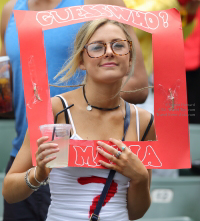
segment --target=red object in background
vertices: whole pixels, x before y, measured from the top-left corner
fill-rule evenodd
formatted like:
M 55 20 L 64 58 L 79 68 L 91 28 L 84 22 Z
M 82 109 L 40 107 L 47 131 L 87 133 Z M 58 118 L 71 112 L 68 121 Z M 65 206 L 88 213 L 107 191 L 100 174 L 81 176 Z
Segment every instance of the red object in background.
M 195 18 L 197 21 L 197 25 L 194 30 L 189 37 L 185 40 L 184 44 L 185 50 L 185 66 L 186 70 L 190 71 L 191 70 L 195 70 L 200 67 L 200 6 L 197 12 Z
M 180 5 L 184 6 L 192 0 L 179 0 L 177 1 L 181 4 Z

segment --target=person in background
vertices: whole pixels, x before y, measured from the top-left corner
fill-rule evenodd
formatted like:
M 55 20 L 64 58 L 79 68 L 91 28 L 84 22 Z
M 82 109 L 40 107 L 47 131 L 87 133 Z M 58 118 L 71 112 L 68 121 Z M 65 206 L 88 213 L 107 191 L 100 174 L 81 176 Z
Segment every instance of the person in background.
M 68 118 L 64 113 L 59 115 L 57 124 L 65 124 L 68 119 L 72 126 L 71 139 L 78 140 L 108 140 L 118 147 L 118 150 L 111 146 L 101 141 L 97 141 L 98 147 L 97 152 L 106 158 L 98 161 L 105 169 L 93 168 L 67 167 L 50 169 L 45 166 L 57 157 L 48 155 L 59 151 L 59 145 L 51 142 L 45 142 L 49 138 L 43 136 L 37 140 L 38 148 L 36 155 L 37 167 L 32 168 L 30 149 L 30 143 L 28 130 L 23 144 L 10 170 L 6 176 L 4 182 L 3 194 L 6 200 L 11 203 L 18 202 L 26 198 L 41 186 L 36 182 L 43 182 L 50 174 L 50 187 L 52 200 L 47 217 L 47 221 L 62 221 L 67 220 L 74 221 L 79 220 L 84 221 L 88 220 L 94 212 L 93 209 L 97 201 L 96 196 L 100 195 L 104 185 L 102 182 L 108 178 L 109 170 L 116 171 L 111 186 L 110 190 L 100 212 L 100 219 L 105 221 L 112 220 L 124 221 L 135 220 L 141 218 L 149 208 L 151 202 L 150 197 L 151 170 L 147 170 L 143 163 L 140 160 L 122 141 L 156 140 L 152 115 L 148 112 L 126 102 L 121 97 L 120 92 L 124 87 L 123 77 L 131 74 L 132 67 L 135 65 L 135 54 L 134 43 L 125 25 L 108 19 L 100 19 L 85 23 L 78 33 L 74 45 L 74 51 L 73 55 L 61 73 L 62 76 L 61 81 L 68 81 L 76 69 L 79 68 L 86 71 L 85 84 L 81 87 L 77 89 L 52 98 L 52 107 L 54 116 L 63 109 L 63 102 L 66 106 L 75 104 L 68 112 Z M 93 220 L 97 220 L 97 213 L 96 216 Z
M 136 28 L 134 28 L 134 30 L 139 40 L 139 41 L 144 59 L 145 66 L 148 76 L 149 85 L 153 86 L 154 85 L 153 74 L 153 61 L 152 40 L 152 34 Z M 172 0 L 168 1 L 162 0 L 124 0 L 125 3 L 127 8 L 129 8 L 141 11 L 155 11 L 164 10 L 172 8 L 178 8 L 179 6 L 177 0 Z M 142 104 L 138 106 L 142 108 L 143 108 L 147 110 L 153 114 L 154 112 L 154 91 L 153 89 L 149 89 L 149 94 L 147 100 Z
M 10 0 L 4 7 L 1 20 L 1 42 L 2 40 L 1 56 L 7 55 L 9 56 L 12 70 L 13 95 L 14 109 L 17 136 L 13 141 L 13 146 L 10 159 L 7 166 L 6 173 L 8 172 L 22 144 L 27 128 L 26 113 L 24 101 L 24 95 L 20 62 L 20 55 L 17 30 L 12 10 L 31 10 L 38 11 L 55 9 L 72 6 L 88 4 L 105 4 L 125 6 L 122 0 L 78 0 L 74 1 L 60 0 Z M 54 85 L 55 81 L 53 79 L 55 75 L 59 72 L 65 62 L 70 56 L 70 52 L 73 48 L 72 43 L 75 37 L 75 36 L 82 24 L 77 24 L 60 28 L 44 31 L 44 40 L 45 44 L 49 83 Z M 22 202 L 10 205 L 4 201 L 4 221 L 19 220 L 45 220 L 50 200 L 50 196 L 48 186 L 45 186 Z M 131 27 L 130 28 L 131 34 L 135 44 L 136 55 L 137 55 L 134 73 L 128 81 L 124 90 L 132 90 L 148 86 L 148 81 L 142 55 L 138 41 Z M 123 98 L 131 103 L 140 103 L 144 102 L 148 94 L 148 90 L 146 90 L 137 93 L 137 96 L 132 96 L 132 94 L 122 94 Z M 68 85 L 72 85 L 76 84 L 77 80 L 82 80 L 85 75 L 85 71 L 79 70 L 68 83 Z M 58 94 L 75 89 L 51 87 L 50 90 L 51 97 Z M 124 76 L 123 80 L 124 82 L 128 76 Z
M 188 110 L 190 123 L 195 121 L 197 123 L 200 116 L 197 112 L 200 107 L 199 100 L 197 97 L 200 91 L 199 92 L 198 80 L 200 76 L 199 66 L 200 64 L 200 59 L 199 52 L 200 54 L 199 38 L 200 34 L 199 27 L 199 21 L 197 22 L 195 18 L 199 16 L 196 12 L 200 3 L 200 0 L 172 0 L 168 1 L 162 0 L 124 0 L 127 7 L 133 9 L 143 11 L 155 11 L 164 10 L 172 8 L 175 8 L 179 10 L 182 16 L 182 21 L 184 38 L 191 35 L 191 41 L 186 39 L 184 43 L 185 45 L 185 61 L 187 73 L 186 77 L 188 90 L 188 103 L 193 104 L 197 107 L 192 106 L 188 106 Z M 153 62 L 152 39 L 152 35 L 142 30 L 134 28 L 135 32 L 139 40 L 142 51 L 143 56 L 145 65 L 147 72 L 149 81 L 149 85 L 154 85 L 153 80 Z M 138 106 L 154 114 L 154 94 L 153 89 L 149 89 L 149 94 L 147 99 L 144 104 L 139 104 Z M 176 178 L 179 174 L 179 170 L 164 170 L 152 170 L 152 175 L 153 177 L 157 176 L 160 177 L 164 176 Z M 190 109 L 196 108 L 195 114 L 196 113 L 195 117 L 190 115 L 191 114 Z M 189 75 L 188 68 L 192 69 L 190 68 L 192 67 L 194 71 L 192 71 L 194 74 Z
M 199 85 L 200 79 L 200 0 L 187 1 L 179 0 L 182 4 L 182 12 L 184 24 L 183 30 L 184 32 L 184 42 L 185 58 L 186 78 L 187 84 L 188 102 L 188 106 L 189 124 L 200 124 L 200 98 L 199 100 L 200 89 Z
M 196 0 L 189 2 L 182 0 L 182 15 L 184 23 L 184 29 L 183 27 L 184 35 L 185 62 L 186 72 L 187 87 L 188 97 L 188 111 L 190 127 L 190 134 L 192 139 L 193 128 L 199 128 L 200 124 L 200 98 L 199 100 L 200 89 L 199 85 L 200 79 L 200 1 Z M 193 144 L 194 140 L 191 140 L 192 165 L 191 169 L 179 170 L 180 176 L 193 175 L 199 176 L 200 172 L 200 162 L 198 159 L 194 160 L 193 156 L 195 148 L 199 148 L 198 144 L 200 140 L 199 138 L 196 138 L 195 145 Z
M 153 76 L 153 62 L 152 41 L 152 34 L 146 32 L 142 30 L 134 28 L 135 32 L 139 40 L 141 47 L 145 65 L 147 72 L 149 81 L 149 85 L 153 86 L 154 85 Z M 124 0 L 125 3 L 127 7 L 133 9 L 143 11 L 156 11 L 163 10 L 175 7 L 177 8 L 179 6 L 177 0 L 172 0 L 168 1 L 164 0 L 134 0 L 136 1 L 130 0 Z M 147 99 L 144 104 L 136 105 L 148 111 L 153 114 L 154 114 L 154 91 L 153 89 L 149 89 L 149 94 Z M 175 178 L 178 177 L 178 170 L 166 170 L 160 169 L 158 170 L 152 170 L 152 176 L 155 177 L 160 177 L 164 176 L 173 177 Z
M 199 82 L 199 70 L 200 62 L 199 29 L 200 24 L 199 17 L 199 10 L 200 0 L 173 0 L 169 1 L 161 0 L 124 0 L 127 8 L 143 11 L 153 11 L 166 10 L 171 8 L 175 8 L 179 10 L 181 14 L 183 30 L 185 50 L 185 66 L 187 73 L 188 100 L 188 104 L 192 104 L 188 107 L 188 111 L 190 123 L 196 123 L 200 122 L 200 117 L 199 113 L 200 109 L 199 99 L 196 97 L 199 93 L 197 83 L 194 82 Z M 139 40 L 142 52 L 144 59 L 145 66 L 149 79 L 149 84 L 153 86 L 153 61 L 152 54 L 153 56 L 152 47 L 152 35 L 142 30 L 135 28 L 135 32 Z M 153 91 L 150 89 L 148 97 L 144 104 L 138 105 L 152 113 L 154 112 L 153 103 L 154 102 L 153 95 Z M 195 109 L 195 113 L 190 112 L 190 109 Z M 193 74 L 189 74 L 191 70 Z M 196 107 L 192 106 L 195 104 Z

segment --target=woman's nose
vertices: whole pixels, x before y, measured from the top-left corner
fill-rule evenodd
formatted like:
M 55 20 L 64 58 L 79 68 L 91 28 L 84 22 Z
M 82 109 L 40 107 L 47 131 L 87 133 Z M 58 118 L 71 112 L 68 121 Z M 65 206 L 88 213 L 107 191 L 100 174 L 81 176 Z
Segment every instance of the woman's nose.
M 106 56 L 113 56 L 115 54 L 113 52 L 110 44 L 107 44 L 106 49 L 105 57 Z

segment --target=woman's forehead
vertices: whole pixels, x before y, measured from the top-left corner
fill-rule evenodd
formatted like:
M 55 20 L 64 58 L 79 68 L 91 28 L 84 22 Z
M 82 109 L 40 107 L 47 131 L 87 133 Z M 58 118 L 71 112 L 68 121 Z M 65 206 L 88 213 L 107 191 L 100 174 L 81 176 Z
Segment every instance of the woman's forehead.
M 126 39 L 126 36 L 122 28 L 115 24 L 109 23 L 107 23 L 103 25 L 96 30 L 90 39 L 89 42 L 96 41 L 109 41 L 115 39 Z

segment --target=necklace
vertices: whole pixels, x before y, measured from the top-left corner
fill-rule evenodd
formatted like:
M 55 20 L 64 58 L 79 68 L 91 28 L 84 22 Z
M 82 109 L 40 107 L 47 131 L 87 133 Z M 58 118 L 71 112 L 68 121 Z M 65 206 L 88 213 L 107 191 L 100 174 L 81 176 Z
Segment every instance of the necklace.
M 111 111 L 119 108 L 120 106 L 120 104 L 117 106 L 113 108 L 101 108 L 96 106 L 90 105 L 86 97 L 85 90 L 85 84 L 83 87 L 83 92 L 84 98 L 87 104 L 88 105 L 86 109 L 89 111 L 93 110 L 91 109 L 93 108 L 104 111 Z

